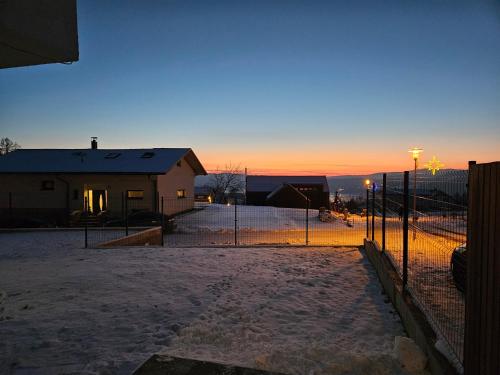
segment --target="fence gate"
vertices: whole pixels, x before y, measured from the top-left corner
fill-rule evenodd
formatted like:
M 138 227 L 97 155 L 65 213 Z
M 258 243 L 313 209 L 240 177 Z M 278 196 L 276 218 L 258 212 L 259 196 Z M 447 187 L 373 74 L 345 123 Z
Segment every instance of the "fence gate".
M 467 283 L 464 369 L 466 375 L 495 375 L 500 374 L 500 255 L 499 251 L 500 233 L 500 162 L 476 165 L 473 161 L 469 167 L 469 209 L 467 241 L 467 260 L 468 264 Z

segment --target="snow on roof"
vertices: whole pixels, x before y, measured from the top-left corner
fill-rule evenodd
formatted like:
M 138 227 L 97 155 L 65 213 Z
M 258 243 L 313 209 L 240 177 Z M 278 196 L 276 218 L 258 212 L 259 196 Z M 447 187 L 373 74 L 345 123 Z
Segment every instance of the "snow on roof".
M 120 174 L 164 174 L 179 161 L 184 158 L 198 176 L 207 173 L 193 151 L 189 148 L 150 148 L 148 149 L 21 149 L 0 157 L 0 173 L 61 173 L 76 174 L 97 173 Z
M 248 175 L 246 179 L 246 190 L 253 192 L 271 192 L 281 185 L 285 184 L 296 185 L 317 185 L 319 184 L 323 186 L 323 192 L 329 192 L 329 189 L 326 176 L 264 176 Z

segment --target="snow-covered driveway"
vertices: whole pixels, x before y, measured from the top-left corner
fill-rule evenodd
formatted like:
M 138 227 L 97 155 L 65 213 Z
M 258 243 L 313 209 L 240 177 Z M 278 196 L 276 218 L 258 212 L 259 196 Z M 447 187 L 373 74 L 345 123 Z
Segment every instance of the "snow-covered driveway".
M 155 352 L 162 352 L 299 374 L 367 373 L 384 374 L 402 373 L 397 362 L 390 356 L 395 336 L 404 334 L 399 318 L 382 293 L 376 276 L 369 263 L 357 248 L 242 248 L 206 249 L 146 248 L 87 250 L 71 245 L 71 233 L 32 233 L 0 234 L 0 292 L 0 373 L 27 374 L 128 374 Z

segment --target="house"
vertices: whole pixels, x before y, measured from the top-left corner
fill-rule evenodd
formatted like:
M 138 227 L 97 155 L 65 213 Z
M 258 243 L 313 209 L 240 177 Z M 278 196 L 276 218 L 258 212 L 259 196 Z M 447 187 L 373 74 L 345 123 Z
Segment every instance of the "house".
M 278 207 L 303 208 L 307 207 L 307 198 L 310 202 L 308 207 L 318 209 L 321 207 L 325 207 L 329 208 L 330 203 L 329 198 L 330 194 L 326 176 L 264 176 L 248 175 L 246 178 L 246 201 L 248 205 L 270 205 Z
M 34 213 L 38 215 L 57 217 L 59 223 L 73 210 L 83 210 L 87 201 L 90 213 L 96 215 L 103 211 L 112 216 L 118 217 L 123 215 L 124 205 L 137 210 L 159 211 L 161 196 L 164 200 L 164 213 L 170 215 L 191 209 L 194 205 L 194 179 L 196 175 L 205 175 L 206 171 L 194 153 L 190 148 L 113 149 L 98 149 L 97 142 L 94 138 L 89 149 L 21 149 L 0 157 L 0 210 L 12 212 L 23 212 L 27 215 Z

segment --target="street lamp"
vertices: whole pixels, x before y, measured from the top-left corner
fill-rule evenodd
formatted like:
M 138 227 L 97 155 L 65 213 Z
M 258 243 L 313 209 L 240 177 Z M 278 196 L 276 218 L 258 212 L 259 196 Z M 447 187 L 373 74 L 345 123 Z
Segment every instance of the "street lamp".
M 416 147 L 411 148 L 413 149 L 408 150 L 412 155 L 412 157 L 414 161 L 414 177 L 413 198 L 413 216 L 412 220 L 413 226 L 413 240 L 417 239 L 416 238 L 416 222 L 417 218 L 416 205 L 416 197 L 417 175 L 417 171 L 419 155 L 423 152 L 423 149 Z
M 366 237 L 368 240 L 369 236 L 369 193 L 371 182 L 368 178 L 364 182 L 366 189 Z

